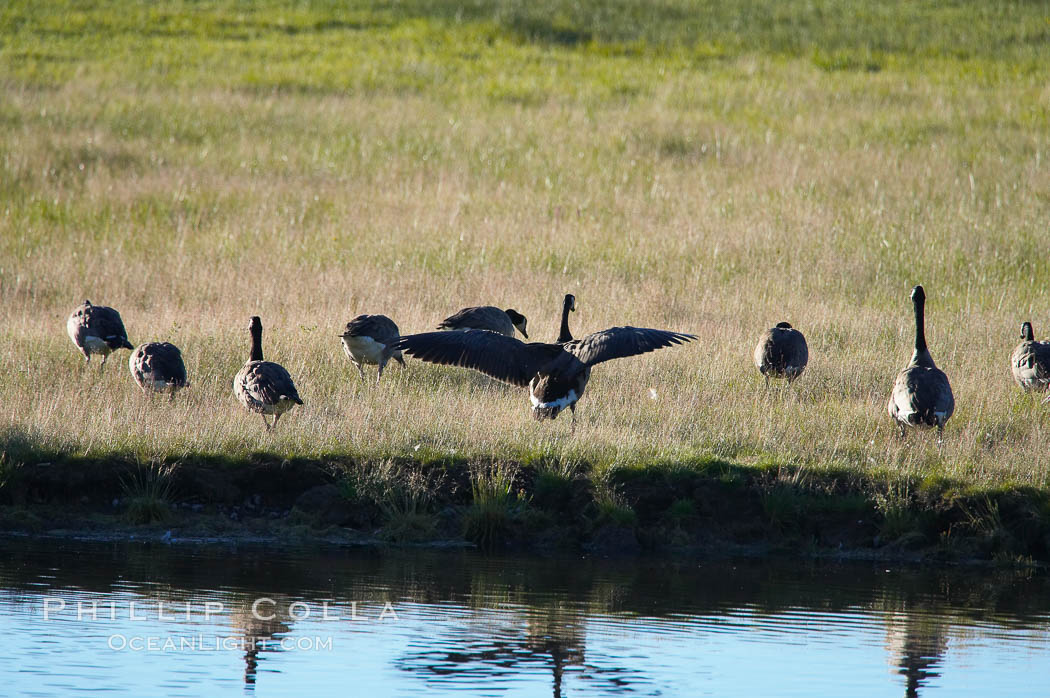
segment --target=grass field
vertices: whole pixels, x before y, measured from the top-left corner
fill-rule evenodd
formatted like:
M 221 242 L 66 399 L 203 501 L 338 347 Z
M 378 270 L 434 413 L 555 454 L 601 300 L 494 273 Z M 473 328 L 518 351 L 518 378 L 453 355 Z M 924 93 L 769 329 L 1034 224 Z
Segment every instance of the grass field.
M 301 2 L 15 2 L 0 7 L 0 410 L 9 464 L 34 453 L 134 454 L 146 460 L 264 451 L 289 458 L 496 458 L 590 470 L 718 457 L 742 464 L 782 464 L 815 473 L 831 468 L 912 477 L 944 476 L 981 488 L 1050 485 L 1050 412 L 1011 383 L 1008 360 L 1022 321 L 1031 319 L 1040 338 L 1050 332 L 1050 8 L 1048 2 L 647 1 Z M 571 323 L 576 336 L 621 323 L 698 333 L 697 343 L 597 367 L 571 436 L 567 417 L 542 425 L 530 419 L 527 395 L 459 369 L 391 365 L 379 389 L 360 382 L 335 336 L 356 313 L 387 313 L 405 334 L 427 330 L 459 307 L 483 303 L 515 308 L 529 316 L 530 337 L 552 342 L 564 292 L 579 299 Z M 85 298 L 120 309 L 132 342 L 170 340 L 182 348 L 193 385 L 172 405 L 140 395 L 119 352 L 101 375 L 82 361 L 65 333 L 65 317 Z M 958 407 L 941 446 L 927 433 L 899 440 L 884 410 L 890 386 L 912 351 L 910 287 L 925 284 L 930 352 L 952 381 Z M 248 353 L 247 320 L 263 317 L 265 355 L 289 368 L 305 401 L 270 434 L 236 402 L 229 385 Z M 804 331 L 810 344 L 811 366 L 793 388 L 766 390 L 749 357 L 761 331 L 783 319 Z

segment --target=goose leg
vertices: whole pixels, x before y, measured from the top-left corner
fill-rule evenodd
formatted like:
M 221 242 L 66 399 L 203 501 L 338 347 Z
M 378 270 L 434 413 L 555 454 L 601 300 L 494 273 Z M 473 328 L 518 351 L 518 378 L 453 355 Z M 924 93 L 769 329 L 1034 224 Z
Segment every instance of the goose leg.
M 366 380 L 365 374 L 363 370 L 363 365 L 360 363 L 355 362 L 355 364 L 358 368 L 361 380 L 364 381 Z
M 265 414 L 261 414 L 266 430 L 269 431 L 271 430 L 271 426 L 267 419 L 266 418 Z
M 175 384 L 171 384 L 170 391 L 169 402 L 174 405 L 175 400 L 176 388 Z
M 273 427 L 276 428 L 277 424 L 278 421 L 281 415 L 279 412 L 274 414 L 274 420 Z
M 899 435 L 901 439 L 906 438 L 906 433 L 904 425 L 898 421 L 896 425 L 897 425 L 899 431 Z
M 381 361 L 378 366 L 378 372 L 377 376 L 376 385 L 378 387 L 386 363 L 385 361 Z
M 102 372 L 104 369 L 104 367 L 108 358 L 108 354 L 102 354 L 103 357 L 99 367 L 99 371 Z
M 574 434 L 576 426 L 576 407 L 575 403 L 570 405 L 571 421 L 570 434 Z

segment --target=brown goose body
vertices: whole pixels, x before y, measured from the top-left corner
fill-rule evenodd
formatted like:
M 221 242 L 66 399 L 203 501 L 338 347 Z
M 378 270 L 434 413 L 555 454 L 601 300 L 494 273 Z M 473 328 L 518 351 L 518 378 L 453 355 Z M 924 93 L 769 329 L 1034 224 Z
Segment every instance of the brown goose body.
M 938 432 L 943 432 L 944 425 L 954 412 L 954 398 L 949 381 L 945 373 L 937 368 L 928 350 L 924 330 L 924 314 L 925 294 L 922 286 L 916 286 L 912 293 L 916 324 L 915 350 L 909 363 L 896 377 L 887 408 L 903 437 L 906 427 L 938 428 Z
M 378 365 L 377 386 L 387 363 L 392 357 L 404 367 L 403 355 L 400 351 L 387 349 L 400 337 L 398 326 L 387 316 L 362 314 L 347 323 L 344 332 L 340 335 L 344 351 L 353 364 L 358 368 L 362 379 L 365 379 L 363 367 L 364 364 Z
M 1026 392 L 1033 391 L 1039 392 L 1046 391 L 1050 381 L 1050 342 L 1044 342 L 1035 341 L 1031 322 L 1024 322 L 1021 331 L 1022 342 L 1014 350 L 1011 357 L 1011 368 L 1013 377 L 1016 383 Z
M 126 331 L 119 313 L 111 307 L 93 305 L 88 299 L 67 318 L 67 332 L 75 345 L 85 357 L 85 361 L 89 362 L 92 354 L 98 354 L 102 356 L 101 366 L 104 366 L 109 354 L 121 348 L 134 349 L 133 345 L 128 340 Z
M 753 358 L 756 366 L 768 382 L 770 378 L 784 378 L 791 382 L 801 375 L 808 362 L 808 346 L 802 333 L 786 322 L 781 322 L 764 333 L 755 348 Z
M 513 337 L 516 328 L 526 338 L 528 338 L 526 327 L 527 321 L 525 317 L 513 309 L 504 310 L 493 306 L 479 306 L 465 308 L 448 317 L 439 324 L 437 329 L 450 331 L 474 329 L 491 331 L 507 336 Z
M 263 360 L 261 345 L 262 327 L 260 319 L 256 316 L 251 318 L 249 329 L 252 340 L 250 357 L 235 377 L 233 387 L 235 395 L 247 410 L 261 414 L 268 431 L 272 426 L 266 419 L 266 415 L 270 414 L 274 415 L 273 427 L 275 427 L 280 417 L 295 406 L 303 404 L 290 375 L 284 367 L 276 363 Z
M 412 357 L 432 363 L 470 368 L 501 381 L 529 389 L 533 415 L 538 420 L 555 419 L 566 407 L 575 412 L 575 405 L 583 395 L 593 366 L 604 361 L 636 355 L 696 339 L 694 335 L 655 329 L 628 327 L 614 327 L 563 344 L 524 343 L 514 338 L 487 331 L 473 330 L 452 333 L 435 332 L 404 336 L 394 346 Z
M 185 365 L 180 351 L 175 345 L 165 342 L 150 342 L 139 345 L 129 356 L 129 368 L 135 381 L 144 392 L 169 392 L 173 400 L 177 390 L 189 385 Z

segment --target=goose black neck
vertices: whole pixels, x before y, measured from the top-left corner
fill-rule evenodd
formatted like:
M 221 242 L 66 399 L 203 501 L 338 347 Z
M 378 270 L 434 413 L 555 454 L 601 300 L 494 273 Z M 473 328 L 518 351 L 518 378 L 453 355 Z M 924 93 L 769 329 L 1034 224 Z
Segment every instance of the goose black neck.
M 568 315 L 572 308 L 573 300 L 571 297 L 566 297 L 563 307 L 559 337 L 557 341 L 560 343 L 571 341 L 573 337 L 569 328 L 568 321 Z
M 1021 334 L 1024 341 L 1034 341 L 1034 334 L 1032 326 L 1029 322 L 1025 322 L 1022 326 L 1022 330 Z
M 261 327 L 253 327 L 250 332 L 251 336 L 251 344 L 250 361 L 263 361 L 262 342 L 262 331 Z
M 918 355 L 928 351 L 924 328 L 924 297 L 918 296 L 913 299 L 916 326 L 915 343 L 915 350 Z

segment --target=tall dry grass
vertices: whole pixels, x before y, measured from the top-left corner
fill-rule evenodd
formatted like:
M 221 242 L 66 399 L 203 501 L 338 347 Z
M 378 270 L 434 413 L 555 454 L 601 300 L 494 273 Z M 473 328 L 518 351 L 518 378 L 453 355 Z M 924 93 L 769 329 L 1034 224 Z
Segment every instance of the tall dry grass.
M 1010 380 L 1008 358 L 1024 319 L 1044 336 L 1050 326 L 1050 179 L 1047 168 L 1050 102 L 1046 68 L 972 76 L 963 62 L 929 75 L 899 67 L 875 73 L 825 70 L 812 61 L 748 51 L 707 66 L 650 56 L 605 58 L 645 77 L 646 90 L 607 98 L 559 96 L 533 104 L 435 90 L 265 92 L 234 85 L 147 84 L 110 66 L 109 78 L 55 78 L 45 87 L 22 77 L 0 82 L 0 420 L 24 442 L 71 452 L 129 451 L 155 457 L 262 451 L 301 456 L 484 455 L 576 461 L 600 467 L 711 454 L 744 462 L 770 459 L 818 468 L 834 466 L 946 475 L 983 485 L 1010 481 L 1046 487 L 1050 444 L 1048 408 L 1021 394 Z M 532 338 L 554 340 L 562 293 L 579 299 L 570 323 L 577 336 L 613 325 L 635 324 L 697 333 L 698 342 L 596 367 L 573 435 L 566 419 L 540 424 L 530 418 L 526 394 L 461 370 L 422 365 L 391 366 L 378 389 L 359 381 L 335 335 L 359 312 L 388 314 L 407 333 L 429 330 L 460 306 L 492 303 L 526 313 Z M 119 352 L 102 373 L 86 368 L 64 331 L 65 317 L 85 298 L 120 309 L 132 342 L 170 340 L 182 348 L 193 385 L 172 405 L 140 395 Z M 911 353 L 910 287 L 925 284 L 931 354 L 951 379 L 958 405 L 942 446 L 924 434 L 898 441 L 884 410 L 891 384 Z M 304 402 L 270 435 L 233 398 L 230 381 L 248 354 L 247 319 L 255 313 L 263 317 L 265 355 L 289 368 Z M 749 357 L 761 331 L 786 319 L 808 336 L 812 364 L 794 388 L 766 390 Z M 560 60 L 579 59 L 573 47 L 547 47 L 538 62 Z

